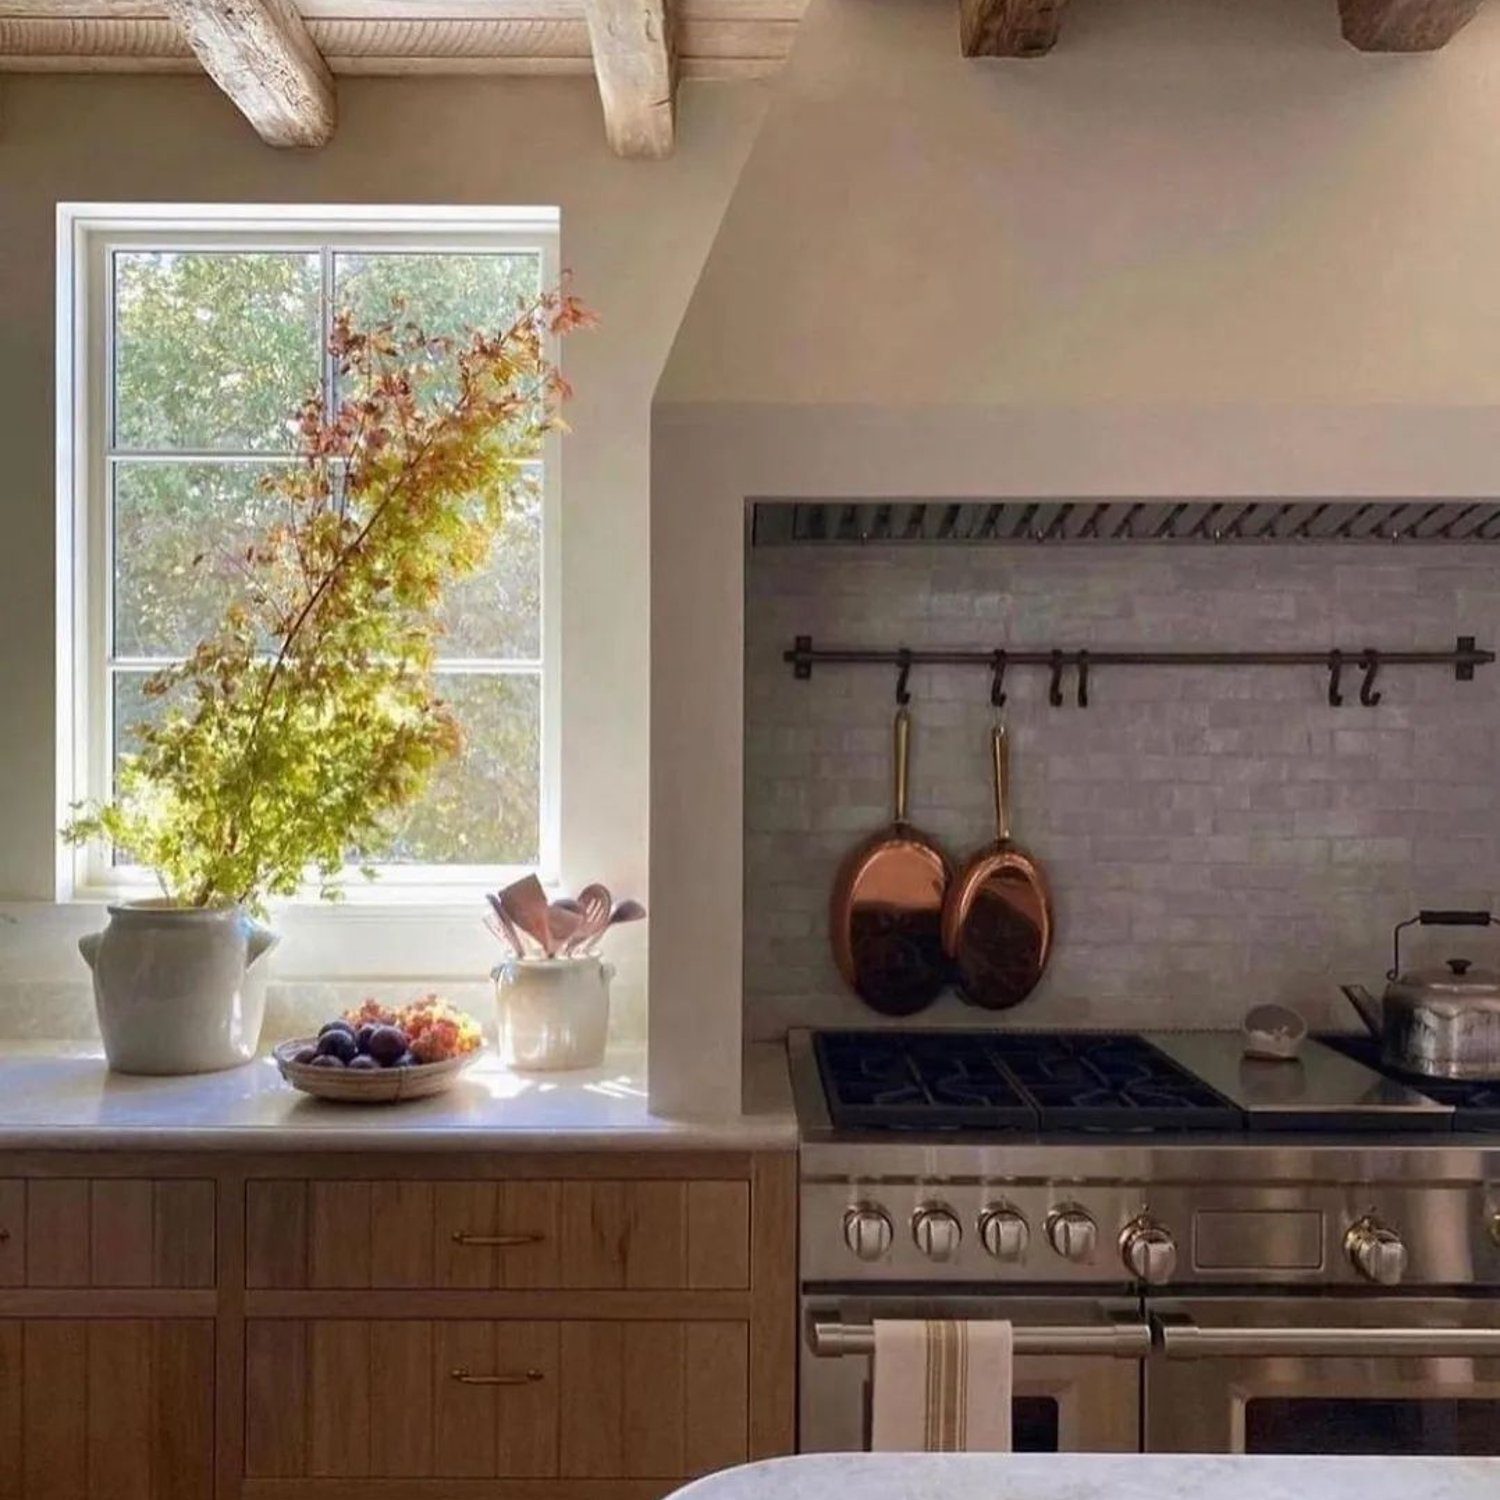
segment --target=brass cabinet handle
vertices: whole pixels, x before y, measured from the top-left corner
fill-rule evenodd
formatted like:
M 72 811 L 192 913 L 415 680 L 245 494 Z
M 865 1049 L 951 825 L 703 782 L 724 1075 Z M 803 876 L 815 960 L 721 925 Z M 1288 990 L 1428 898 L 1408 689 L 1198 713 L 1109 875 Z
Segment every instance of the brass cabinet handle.
M 542 1381 L 545 1377 L 541 1370 L 530 1368 L 524 1371 L 506 1372 L 488 1375 L 474 1374 L 462 1367 L 456 1367 L 449 1372 L 451 1379 L 462 1384 L 478 1386 L 517 1386 Z
M 464 1246 L 479 1247 L 516 1247 L 544 1242 L 545 1236 L 539 1233 L 517 1233 L 493 1235 L 483 1235 L 457 1229 L 451 1236 L 453 1243 Z

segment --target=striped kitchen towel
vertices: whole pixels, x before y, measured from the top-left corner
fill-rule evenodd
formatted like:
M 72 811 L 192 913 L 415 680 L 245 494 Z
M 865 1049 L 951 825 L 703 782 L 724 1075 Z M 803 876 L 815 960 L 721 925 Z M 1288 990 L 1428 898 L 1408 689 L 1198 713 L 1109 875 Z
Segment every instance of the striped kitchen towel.
M 946 1451 L 1009 1452 L 1012 1444 L 1012 1327 L 1008 1321 L 875 1320 L 874 1343 L 871 1449 L 889 1452 Z

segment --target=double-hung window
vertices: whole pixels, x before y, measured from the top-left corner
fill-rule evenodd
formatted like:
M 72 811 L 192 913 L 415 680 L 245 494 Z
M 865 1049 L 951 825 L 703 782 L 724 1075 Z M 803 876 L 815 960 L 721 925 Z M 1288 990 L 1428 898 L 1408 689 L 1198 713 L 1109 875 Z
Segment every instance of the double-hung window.
M 184 657 L 213 626 L 235 589 L 238 559 L 266 510 L 259 480 L 269 469 L 297 461 L 292 415 L 310 391 L 338 400 L 337 374 L 326 348 L 333 317 L 348 308 L 362 325 L 396 316 L 437 335 L 504 326 L 528 300 L 557 280 L 556 212 L 74 206 L 60 210 L 59 392 L 63 649 L 60 776 L 64 803 L 108 796 L 136 725 L 163 706 L 142 689 L 153 672 Z M 484 568 L 454 588 L 445 603 L 437 683 L 465 731 L 465 748 L 371 856 L 387 890 L 438 889 L 527 868 L 556 869 L 558 759 L 556 588 L 557 453 L 550 443 Z M 119 851 L 101 848 L 64 854 L 58 881 L 65 894 L 107 891 L 146 882 Z

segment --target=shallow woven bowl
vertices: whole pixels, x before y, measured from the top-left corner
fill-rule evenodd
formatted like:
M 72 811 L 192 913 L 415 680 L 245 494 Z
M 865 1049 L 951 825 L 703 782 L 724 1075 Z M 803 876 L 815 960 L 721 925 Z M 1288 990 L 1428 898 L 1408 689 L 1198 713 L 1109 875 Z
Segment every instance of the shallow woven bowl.
M 374 1071 L 321 1068 L 291 1061 L 298 1051 L 317 1042 L 315 1037 L 286 1040 L 275 1048 L 273 1055 L 283 1078 L 296 1089 L 313 1096 L 338 1102 L 357 1103 L 391 1103 L 441 1094 L 454 1086 L 462 1073 L 481 1053 L 482 1048 L 445 1061 L 400 1068 L 384 1068 Z

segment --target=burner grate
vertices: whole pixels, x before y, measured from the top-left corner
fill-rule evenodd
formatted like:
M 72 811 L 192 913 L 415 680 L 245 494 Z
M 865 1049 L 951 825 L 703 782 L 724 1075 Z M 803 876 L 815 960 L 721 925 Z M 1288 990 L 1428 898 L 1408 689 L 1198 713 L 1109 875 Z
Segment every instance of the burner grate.
M 1241 1111 L 1143 1038 L 1110 1033 L 892 1032 L 817 1033 L 814 1048 L 831 1118 L 837 1128 L 1126 1133 L 1189 1130 L 1240 1131 L 1245 1124 Z

